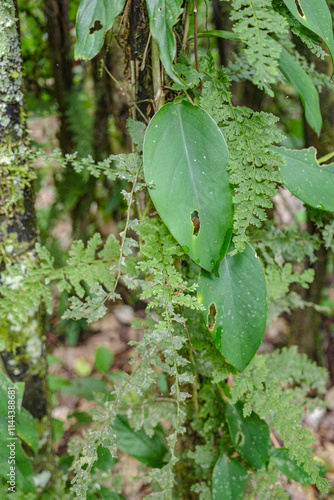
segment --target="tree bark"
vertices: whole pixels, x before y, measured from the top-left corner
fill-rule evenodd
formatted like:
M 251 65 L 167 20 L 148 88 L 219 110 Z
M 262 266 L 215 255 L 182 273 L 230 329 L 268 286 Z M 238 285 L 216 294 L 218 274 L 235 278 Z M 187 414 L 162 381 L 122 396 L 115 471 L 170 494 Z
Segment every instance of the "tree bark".
M 2 263 L 2 270 L 6 260 L 12 260 L 16 262 L 29 253 L 30 258 L 34 258 L 34 245 L 37 239 L 37 230 L 34 206 L 34 174 L 27 160 L 26 131 L 26 120 L 22 84 L 23 78 L 17 7 L 15 0 L 3 0 L 0 4 L 0 184 L 1 202 L 0 219 L 1 223 L 0 244 L 5 250 L 10 242 L 11 250 Z M 44 447 L 41 451 L 44 456 L 43 463 L 36 460 L 35 471 L 47 470 L 53 474 L 52 428 L 48 402 L 46 375 L 47 370 L 43 332 L 41 317 L 38 313 L 28 324 L 18 325 L 11 324 L 10 318 L 1 327 L 7 350 L 2 355 L 4 366 L 13 382 L 21 381 L 25 382 L 25 392 L 23 404 L 40 423 L 40 429 L 46 439 Z M 0 255 L 5 255 L 4 251 Z
M 128 69 L 128 74 L 131 86 L 133 90 L 133 97 L 138 107 L 145 116 L 150 117 L 155 113 L 151 101 L 153 98 L 153 89 L 151 63 L 151 49 L 149 39 L 150 30 L 149 25 L 146 4 L 144 0 L 130 0 L 125 23 L 125 31 L 124 36 L 126 43 L 125 49 L 126 53 L 126 65 Z M 136 108 L 133 108 L 133 119 L 143 120 L 138 115 Z

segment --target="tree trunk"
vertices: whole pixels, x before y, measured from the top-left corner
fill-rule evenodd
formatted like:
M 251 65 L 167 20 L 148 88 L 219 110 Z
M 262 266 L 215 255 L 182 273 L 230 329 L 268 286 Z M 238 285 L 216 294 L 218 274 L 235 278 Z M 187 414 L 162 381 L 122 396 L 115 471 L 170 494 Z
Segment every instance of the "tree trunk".
M 133 98 L 141 112 L 147 117 L 154 115 L 154 110 L 151 101 L 153 98 L 153 91 L 151 61 L 151 51 L 149 39 L 149 35 L 150 31 L 146 4 L 144 0 L 130 0 L 125 21 L 125 32 L 124 36 L 126 43 L 125 47 L 127 68 L 130 83 L 133 90 Z M 133 113 L 132 118 L 141 120 L 136 108 L 133 108 Z
M 10 242 L 11 250 L 4 260 L 18 261 L 29 252 L 30 258 L 34 258 L 33 248 L 37 238 L 37 231 L 34 207 L 34 192 L 33 183 L 34 175 L 27 160 L 25 108 L 22 87 L 23 76 L 18 22 L 16 4 L 13 0 L 3 0 L 0 4 L 0 164 L 1 222 L 0 247 L 7 248 Z M 46 378 L 46 362 L 44 340 L 40 315 L 38 314 L 26 325 L 12 325 L 9 317 L 6 324 L 1 325 L 1 333 L 4 337 L 7 349 L 2 355 L 5 368 L 13 382 L 21 381 L 25 382 L 25 391 L 23 405 L 40 423 L 40 428 L 46 441 L 42 452 L 44 456 L 43 463 L 36 464 L 36 471 L 47 470 L 53 474 L 52 429 L 48 401 Z M 34 349 L 27 348 L 29 344 Z M 2 268 L 6 262 L 2 261 Z M 4 251 L 0 255 L 5 255 Z
M 47 23 L 46 27 L 48 34 L 48 40 L 55 84 L 55 96 L 57 101 L 60 119 L 59 140 L 61 151 L 65 154 L 69 154 L 73 152 L 73 135 L 70 128 L 67 113 L 67 104 L 68 94 L 72 87 L 73 83 L 72 67 L 73 63 L 71 56 L 71 40 L 69 30 L 68 7 L 68 0 L 45 0 L 44 9 Z

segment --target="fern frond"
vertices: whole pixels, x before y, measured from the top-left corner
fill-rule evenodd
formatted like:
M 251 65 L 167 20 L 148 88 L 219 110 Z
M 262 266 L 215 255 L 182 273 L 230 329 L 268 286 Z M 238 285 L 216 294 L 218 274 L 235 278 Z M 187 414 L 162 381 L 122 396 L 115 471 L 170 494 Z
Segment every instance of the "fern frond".
M 41 303 L 44 303 L 49 314 L 52 310 L 52 295 L 49 284 L 55 282 L 60 292 L 64 290 L 70 292 L 73 288 L 78 296 L 82 298 L 86 292 L 84 282 L 92 289 L 101 285 L 108 290 L 112 289 L 115 279 L 114 273 L 109 270 L 119 256 L 119 243 L 112 234 L 103 247 L 100 234 L 95 234 L 89 241 L 85 248 L 82 241 L 75 241 L 72 246 L 65 266 L 58 269 L 54 267 L 54 259 L 45 247 L 36 244 L 36 255 L 27 255 L 26 259 L 17 264 L 8 265 L 0 287 L 1 302 L 0 307 L 0 320 L 7 320 L 14 324 L 23 324 L 37 312 Z M 78 298 L 76 303 L 79 308 L 82 304 Z
M 270 34 L 283 35 L 288 32 L 288 25 L 284 17 L 282 16 L 272 8 L 271 0 L 233 0 L 232 4 L 233 10 L 231 14 L 231 18 L 235 23 L 232 30 L 239 35 L 241 40 L 246 45 L 244 52 L 250 65 L 256 70 L 253 79 L 253 83 L 266 92 L 273 97 L 273 92 L 269 86 L 275 82 L 278 74 L 278 62 L 281 50 L 280 44 L 270 36 Z
M 216 120 L 224 135 L 228 146 L 230 158 L 229 160 L 230 182 L 234 187 L 234 196 L 233 200 L 236 205 L 234 214 L 235 252 L 243 251 L 247 239 L 246 232 L 250 225 L 260 227 L 263 221 L 267 218 L 265 209 L 273 206 L 270 197 L 276 194 L 277 189 L 275 184 L 280 180 L 275 164 L 282 160 L 268 148 L 271 144 L 280 142 L 284 137 L 275 126 L 278 119 L 272 114 L 261 112 L 255 112 L 245 107 L 235 107 L 232 103 L 231 94 L 227 85 L 219 74 L 219 81 L 205 82 L 200 104 Z
M 245 400 L 244 412 L 246 417 L 254 409 L 260 417 L 270 419 L 274 428 L 278 431 L 289 453 L 290 458 L 296 461 L 306 472 L 321 491 L 328 491 L 329 481 L 321 477 L 319 470 L 311 454 L 315 441 L 310 430 L 302 428 L 302 421 L 304 414 L 303 407 L 296 403 L 295 396 L 295 390 L 289 390 L 289 386 L 298 385 L 302 387 L 309 384 L 308 369 L 318 381 L 316 384 L 322 392 L 326 383 L 326 374 L 323 368 L 318 367 L 304 355 L 299 355 L 296 348 L 284 350 L 279 354 L 275 354 L 273 361 L 274 371 L 271 367 L 271 355 L 260 355 L 255 357 L 247 368 L 236 376 L 232 390 L 232 404 L 241 399 Z M 285 363 L 289 359 L 289 364 Z

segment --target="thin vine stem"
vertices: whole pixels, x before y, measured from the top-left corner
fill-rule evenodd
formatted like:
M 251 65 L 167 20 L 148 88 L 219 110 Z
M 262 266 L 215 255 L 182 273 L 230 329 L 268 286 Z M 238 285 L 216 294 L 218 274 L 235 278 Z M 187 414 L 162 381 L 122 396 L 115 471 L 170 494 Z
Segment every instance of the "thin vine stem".
M 117 274 L 113 289 L 106 297 L 104 300 L 104 302 L 111 299 L 115 292 L 119 281 L 121 276 L 123 256 L 124 245 L 126 240 L 128 228 L 130 220 L 131 205 L 133 201 L 135 189 L 137 184 L 138 176 L 141 168 L 141 164 L 137 170 L 135 175 L 135 179 L 132 186 L 129 196 L 128 208 L 127 213 L 125 226 L 122 235 L 120 248 L 119 257 L 117 268 Z
M 197 29 L 197 0 L 194 0 L 194 7 L 193 11 L 194 15 L 194 43 L 195 63 L 197 72 L 200 72 L 199 68 L 198 53 L 198 48 Z

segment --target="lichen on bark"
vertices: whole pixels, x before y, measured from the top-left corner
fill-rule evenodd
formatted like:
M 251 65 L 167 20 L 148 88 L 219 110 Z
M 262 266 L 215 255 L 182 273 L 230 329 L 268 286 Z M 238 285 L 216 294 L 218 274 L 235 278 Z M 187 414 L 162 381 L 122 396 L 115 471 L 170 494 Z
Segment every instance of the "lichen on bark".
M 37 259 L 34 249 L 37 236 L 37 229 L 34 205 L 34 191 L 33 180 L 36 176 L 30 167 L 26 131 L 26 117 L 23 90 L 23 74 L 16 0 L 0 0 L 0 7 L 0 263 L 1 281 L 6 285 L 6 261 L 19 262 L 22 271 L 28 259 Z M 41 444 L 40 453 L 34 458 L 34 473 L 45 472 L 49 479 L 54 477 L 54 456 L 52 444 L 52 424 L 48 401 L 46 377 L 47 369 L 42 316 L 41 311 L 36 311 L 35 317 L 26 324 L 18 325 L 8 315 L 0 330 L 0 336 L 5 342 L 6 349 L 1 352 L 2 365 L 13 382 L 25 381 L 25 392 L 22 405 L 39 421 Z M 19 303 L 12 306 L 19 307 Z
M 18 21 L 16 15 L 15 6 L 13 0 L 2 0 L 0 4 L 0 216 L 1 226 L 0 241 L 4 240 L 8 233 L 16 232 L 20 242 L 34 241 L 36 236 L 35 216 L 33 206 L 34 197 L 32 183 L 35 176 L 27 161 L 26 126 L 22 81 L 23 77 L 19 35 L 18 34 Z

